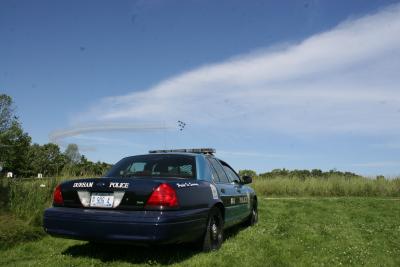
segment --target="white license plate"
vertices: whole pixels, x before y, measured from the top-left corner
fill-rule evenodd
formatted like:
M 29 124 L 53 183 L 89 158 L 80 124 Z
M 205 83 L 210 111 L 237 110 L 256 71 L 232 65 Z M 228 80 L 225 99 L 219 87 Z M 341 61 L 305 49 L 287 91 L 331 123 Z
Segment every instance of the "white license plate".
M 113 207 L 114 195 L 113 193 L 92 193 L 91 196 L 90 207 L 94 207 L 111 208 Z

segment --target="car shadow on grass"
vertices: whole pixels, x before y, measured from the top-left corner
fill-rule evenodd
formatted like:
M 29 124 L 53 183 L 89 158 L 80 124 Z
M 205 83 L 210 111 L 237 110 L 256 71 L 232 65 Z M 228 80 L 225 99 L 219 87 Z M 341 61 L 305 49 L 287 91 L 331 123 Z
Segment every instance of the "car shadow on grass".
M 119 261 L 126 262 L 133 264 L 156 264 L 156 263 L 164 265 L 177 263 L 185 260 L 200 252 L 200 251 L 188 245 L 174 245 L 152 246 L 139 246 L 127 244 L 110 244 L 94 243 L 88 242 L 88 243 L 72 246 L 66 249 L 62 254 L 74 257 L 86 257 L 99 259 L 100 261 L 105 262 Z
M 96 258 L 103 262 L 121 261 L 133 264 L 159 264 L 166 265 L 178 263 L 188 259 L 197 254 L 202 252 L 198 245 L 191 243 L 175 245 L 149 246 L 140 246 L 128 244 L 107 244 L 87 242 L 87 243 L 70 246 L 61 254 L 74 257 L 79 257 Z M 225 239 L 230 239 L 236 236 L 243 227 L 235 227 L 225 231 Z

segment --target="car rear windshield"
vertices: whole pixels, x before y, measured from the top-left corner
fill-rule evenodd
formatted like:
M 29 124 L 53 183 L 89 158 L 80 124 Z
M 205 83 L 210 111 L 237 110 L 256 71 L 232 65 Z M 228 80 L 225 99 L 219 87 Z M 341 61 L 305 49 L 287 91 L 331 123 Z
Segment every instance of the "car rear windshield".
M 196 178 L 196 168 L 195 159 L 193 156 L 177 155 L 144 155 L 142 156 L 136 156 L 128 157 L 123 159 L 113 166 L 111 170 L 107 173 L 106 177 L 165 177 L 192 178 Z

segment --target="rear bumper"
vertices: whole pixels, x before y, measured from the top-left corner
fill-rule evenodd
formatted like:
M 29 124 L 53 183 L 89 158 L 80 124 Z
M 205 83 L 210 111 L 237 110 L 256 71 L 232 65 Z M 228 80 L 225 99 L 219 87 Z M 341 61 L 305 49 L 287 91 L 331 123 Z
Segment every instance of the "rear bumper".
M 143 243 L 176 243 L 192 241 L 198 238 L 205 232 L 208 209 L 202 209 L 179 211 L 125 211 L 72 208 L 54 207 L 45 210 L 44 217 L 44 230 L 51 235 L 83 240 L 110 241 L 121 241 Z

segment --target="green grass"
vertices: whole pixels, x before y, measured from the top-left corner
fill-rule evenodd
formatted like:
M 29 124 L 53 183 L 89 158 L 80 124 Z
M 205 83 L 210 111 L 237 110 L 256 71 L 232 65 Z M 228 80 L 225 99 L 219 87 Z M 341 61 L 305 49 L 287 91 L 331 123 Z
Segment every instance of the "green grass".
M 86 242 L 47 237 L 35 242 L 28 242 L 0 251 L 0 266 L 135 266 L 162 265 L 185 266 L 338 266 L 342 265 L 353 266 L 400 266 L 400 199 L 386 198 L 311 198 L 289 199 L 266 199 L 260 195 L 260 220 L 257 226 L 245 229 L 235 229 L 228 232 L 228 237 L 219 251 L 207 254 L 196 251 L 187 246 L 173 246 L 149 248 L 115 245 L 91 245 Z
M 44 209 L 51 206 L 52 198 L 52 194 L 55 187 L 60 181 L 56 179 L 44 179 L 42 180 L 16 181 L 9 182 L 8 186 L 9 188 L 9 198 L 8 209 L 19 218 L 20 218 L 35 226 L 42 226 L 42 218 Z
M 341 196 L 378 197 L 400 197 L 400 179 L 371 179 L 362 177 L 352 178 L 348 178 L 344 176 L 332 176 L 328 178 L 318 178 L 308 177 L 304 179 L 296 177 L 291 178 L 285 177 L 277 177 L 270 179 L 259 177 L 254 177 L 252 186 L 256 189 L 257 194 L 267 196 L 322 196 L 326 197 L 333 196 Z
M 211 254 L 202 254 L 184 246 L 169 248 L 170 252 L 165 254 L 165 247 L 153 250 L 133 247 L 127 248 L 119 246 L 102 247 L 88 245 L 87 243 L 46 237 L 41 240 L 19 245 L 28 241 L 41 239 L 45 235 L 41 229 L 43 210 L 51 205 L 52 192 L 55 186 L 66 178 L 50 179 L 28 179 L 13 181 L 6 179 L 0 180 L 0 265 L 63 265 L 99 265 L 104 262 L 109 265 L 130 264 L 154 264 L 210 265 L 214 263 L 220 265 L 268 265 L 272 266 L 303 265 L 356 265 L 363 263 L 367 265 L 399 265 L 400 221 L 400 200 L 389 200 L 389 197 L 400 197 L 400 179 L 386 180 L 388 179 L 347 178 L 343 176 L 332 176 L 327 179 L 286 177 L 265 178 L 255 177 L 253 185 L 260 199 L 261 222 L 257 227 L 236 232 L 231 230 L 222 250 Z M 281 199 L 262 201 L 266 197 L 309 197 L 301 199 Z M 333 196 L 346 198 L 316 198 Z M 364 198 L 347 198 L 356 196 Z
M 9 248 L 23 242 L 34 240 L 36 240 L 46 235 L 45 234 L 41 227 L 37 227 L 33 226 L 28 223 L 17 218 L 9 213 L 2 212 L 0 215 L 0 250 L 4 249 Z
M 51 206 L 53 190 L 60 182 L 68 178 L 47 178 L 45 179 L 0 179 L 0 209 L 8 211 L 17 217 L 25 221 L 34 226 L 42 226 L 42 218 L 44 209 Z

